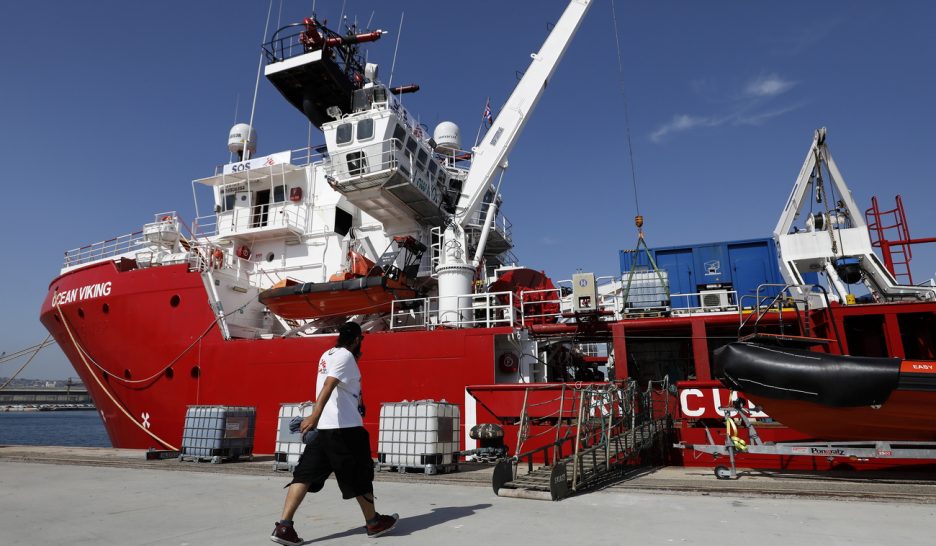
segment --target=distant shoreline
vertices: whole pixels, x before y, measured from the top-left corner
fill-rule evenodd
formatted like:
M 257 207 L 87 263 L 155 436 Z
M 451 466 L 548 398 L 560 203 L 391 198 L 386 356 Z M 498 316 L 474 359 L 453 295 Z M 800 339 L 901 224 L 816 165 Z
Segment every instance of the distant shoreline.
M 43 405 L 39 406 L 25 405 L 7 405 L 5 406 L 0 406 L 0 412 L 21 413 L 43 412 L 50 411 L 92 411 L 96 410 L 96 406 L 90 405 Z

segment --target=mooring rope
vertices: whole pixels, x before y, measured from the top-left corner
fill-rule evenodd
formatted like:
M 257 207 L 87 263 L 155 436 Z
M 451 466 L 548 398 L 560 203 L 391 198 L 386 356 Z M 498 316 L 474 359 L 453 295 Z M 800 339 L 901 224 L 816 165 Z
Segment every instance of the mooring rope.
M 135 419 L 114 396 L 109 390 L 101 381 L 97 374 L 93 370 L 84 355 L 78 344 L 60 307 L 56 306 L 55 308 L 61 321 L 64 326 L 69 337 L 76 349 L 89 374 L 99 386 L 101 390 L 122 413 L 135 425 L 141 430 L 148 435 L 170 450 L 175 451 L 179 450 L 170 443 L 164 440 Z
M 35 350 L 34 351 L 27 361 L 0 387 L 0 391 L 8 386 L 18 375 L 21 372 L 28 366 L 39 352 L 45 347 L 50 344 L 48 340 L 52 337 L 50 333 L 43 342 L 30 348 Z M 23 350 L 19 351 L 14 355 L 19 356 L 29 350 Z

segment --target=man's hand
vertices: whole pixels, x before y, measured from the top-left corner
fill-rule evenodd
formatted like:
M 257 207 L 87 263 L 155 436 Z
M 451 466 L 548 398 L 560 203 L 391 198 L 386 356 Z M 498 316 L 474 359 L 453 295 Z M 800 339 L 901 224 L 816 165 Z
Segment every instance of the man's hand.
M 316 422 L 317 420 L 314 415 L 312 415 L 303 419 L 300 425 L 300 430 L 303 434 L 315 428 L 317 424 Z

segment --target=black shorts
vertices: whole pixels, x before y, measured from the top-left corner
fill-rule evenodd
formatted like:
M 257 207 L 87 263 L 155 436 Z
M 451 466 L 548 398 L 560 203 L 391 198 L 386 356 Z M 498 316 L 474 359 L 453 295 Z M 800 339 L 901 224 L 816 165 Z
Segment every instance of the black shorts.
M 362 427 L 337 429 L 320 429 L 316 438 L 306 446 L 294 470 L 292 483 L 307 484 L 310 492 L 319 492 L 324 486 L 325 480 L 334 472 L 344 500 L 373 492 L 374 466 L 370 450 L 369 433 Z

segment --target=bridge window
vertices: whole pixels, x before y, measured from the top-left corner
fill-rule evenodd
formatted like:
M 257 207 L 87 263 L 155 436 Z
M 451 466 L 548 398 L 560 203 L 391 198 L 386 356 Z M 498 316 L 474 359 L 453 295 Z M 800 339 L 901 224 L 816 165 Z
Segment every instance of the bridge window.
M 409 137 L 406 142 L 406 148 L 410 154 L 415 155 L 417 146 L 417 142 L 416 141 L 413 137 Z
M 425 165 L 428 158 L 428 154 L 425 149 L 421 148 L 420 147 L 417 158 L 417 162 L 421 168 L 425 168 Z
M 352 138 L 352 123 L 345 123 L 338 126 L 336 130 L 336 144 L 341 145 L 351 142 Z
M 437 173 L 438 167 L 437 163 L 434 161 L 430 161 L 428 167 L 429 172 L 433 177 Z
M 357 125 L 357 140 L 360 141 L 367 140 L 373 138 L 374 134 L 374 124 L 373 119 L 361 119 Z
M 406 138 L 406 130 L 401 125 L 397 124 L 394 129 L 393 136 L 392 138 L 397 141 L 394 145 L 398 148 L 402 148 L 404 142 Z

